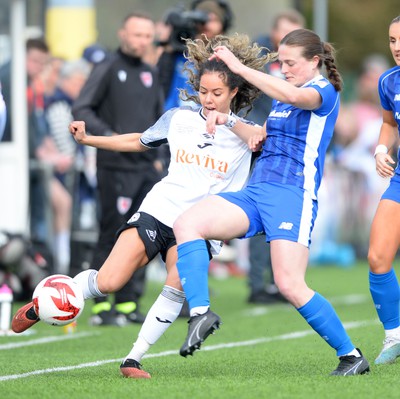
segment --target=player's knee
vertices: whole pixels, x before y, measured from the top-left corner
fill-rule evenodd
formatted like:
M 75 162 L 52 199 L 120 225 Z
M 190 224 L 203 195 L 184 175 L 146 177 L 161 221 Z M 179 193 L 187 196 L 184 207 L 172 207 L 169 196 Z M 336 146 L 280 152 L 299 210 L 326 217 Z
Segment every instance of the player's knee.
M 107 294 L 113 293 L 119 290 L 123 285 L 118 279 L 111 275 L 107 275 L 99 272 L 98 276 L 97 277 L 97 284 L 99 289 L 102 293 Z
M 302 297 L 307 288 L 306 282 L 302 282 L 288 278 L 284 278 L 278 279 L 275 276 L 275 283 L 279 291 L 290 303 L 295 304 L 303 301 Z
M 187 227 L 183 218 L 179 217 L 178 217 L 173 226 L 174 235 L 179 243 L 185 239 L 185 231 L 187 228 Z
M 379 251 L 377 251 L 372 248 L 370 248 L 368 254 L 368 261 L 370 268 L 370 269 L 373 273 L 380 274 L 388 272 L 390 270 L 392 262 L 388 259 L 386 255 Z
M 173 228 L 174 234 L 176 238 L 178 244 L 184 242 L 202 237 L 201 229 L 196 224 L 196 222 L 189 219 L 184 216 L 180 216 L 175 222 Z

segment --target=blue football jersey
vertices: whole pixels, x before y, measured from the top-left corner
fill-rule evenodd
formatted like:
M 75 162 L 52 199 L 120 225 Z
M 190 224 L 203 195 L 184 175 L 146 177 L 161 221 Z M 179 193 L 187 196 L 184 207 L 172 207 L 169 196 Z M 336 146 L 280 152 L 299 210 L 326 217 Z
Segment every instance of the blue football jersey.
M 400 134 L 400 66 L 395 66 L 382 74 L 379 80 L 378 86 L 378 90 L 382 107 L 384 110 L 393 112 L 394 119 L 396 120 L 398 126 L 399 136 Z M 400 182 L 400 163 L 398 163 L 395 172 L 395 176 L 391 179 Z M 400 157 L 400 150 L 398 155 Z
M 388 111 L 392 111 L 395 119 L 398 125 L 399 133 L 400 135 L 400 66 L 396 66 L 383 73 L 380 78 L 378 88 L 381 104 L 384 109 Z
M 323 170 L 326 151 L 333 135 L 334 127 L 338 114 L 340 102 L 340 96 L 331 83 L 324 76 L 320 75 L 307 83 L 302 87 L 312 87 L 320 93 L 322 100 L 321 106 L 314 110 L 305 110 L 274 100 L 272 108 L 267 120 L 267 138 L 263 146 L 262 153 L 257 161 L 248 185 L 264 182 L 272 182 L 297 186 L 303 188 L 308 191 L 313 199 L 317 199 L 317 193 L 323 174 Z

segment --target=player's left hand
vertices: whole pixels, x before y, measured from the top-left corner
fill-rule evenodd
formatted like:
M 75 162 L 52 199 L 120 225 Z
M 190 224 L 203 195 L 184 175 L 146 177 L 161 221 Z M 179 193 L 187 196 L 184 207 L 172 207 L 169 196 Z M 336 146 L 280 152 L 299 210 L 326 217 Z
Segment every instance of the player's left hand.
M 265 135 L 261 134 L 257 135 L 255 135 L 250 137 L 248 141 L 248 146 L 251 151 L 256 152 L 261 151 L 262 147 L 263 144 L 266 138 L 265 139 Z
M 394 167 L 395 163 L 393 159 L 389 154 L 383 153 L 377 153 L 375 156 L 376 165 L 376 169 L 379 176 L 386 178 L 389 178 L 394 176 Z

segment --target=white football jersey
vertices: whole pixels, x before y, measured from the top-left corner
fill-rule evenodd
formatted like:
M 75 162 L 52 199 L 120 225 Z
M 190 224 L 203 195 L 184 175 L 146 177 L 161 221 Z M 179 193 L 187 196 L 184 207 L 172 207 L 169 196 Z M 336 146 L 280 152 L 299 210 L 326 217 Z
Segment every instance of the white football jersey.
M 210 195 L 230 191 L 237 191 L 243 188 L 247 180 L 249 173 L 252 153 L 244 142 L 228 128 L 222 125 L 216 127 L 216 134 L 210 134 L 206 132 L 206 119 L 201 110 L 188 107 L 180 107 L 168 111 L 151 127 L 142 134 L 141 141 L 143 145 L 153 148 L 168 141 L 170 149 L 171 158 L 167 176 L 157 183 L 147 195 L 138 210 L 148 213 L 167 226 L 172 227 L 177 217 L 194 204 Z M 247 123 L 253 123 L 240 119 Z

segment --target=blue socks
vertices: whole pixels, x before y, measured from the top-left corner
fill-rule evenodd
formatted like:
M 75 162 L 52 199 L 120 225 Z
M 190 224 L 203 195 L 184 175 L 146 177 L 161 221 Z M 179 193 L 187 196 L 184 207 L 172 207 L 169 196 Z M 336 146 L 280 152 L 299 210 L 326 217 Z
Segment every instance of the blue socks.
M 315 294 L 308 303 L 297 309 L 298 311 L 308 323 L 330 346 L 336 350 L 338 356 L 342 356 L 348 354 L 355 348 L 331 304 L 323 297 L 320 294 L 316 293 Z
M 178 258 L 177 267 L 182 286 L 183 286 L 190 309 L 202 306 L 209 306 L 208 276 L 209 260 L 209 254 L 205 240 L 201 239 L 198 239 L 178 245 Z
M 374 304 L 378 314 L 378 316 L 383 325 L 385 330 L 393 329 L 399 327 L 400 323 L 399 314 L 399 308 L 400 294 L 398 281 L 395 273 L 392 268 L 388 273 L 381 274 L 369 273 L 370 290 Z

